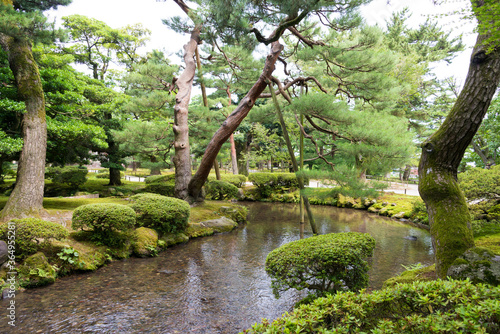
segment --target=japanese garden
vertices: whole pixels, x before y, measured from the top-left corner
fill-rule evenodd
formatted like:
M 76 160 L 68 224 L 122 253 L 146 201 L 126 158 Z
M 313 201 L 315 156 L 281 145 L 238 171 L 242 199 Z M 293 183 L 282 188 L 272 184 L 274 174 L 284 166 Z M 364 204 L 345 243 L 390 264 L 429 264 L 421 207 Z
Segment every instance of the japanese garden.
M 414 24 L 410 7 L 390 13 L 384 24 L 371 24 L 362 11 L 373 0 L 213 0 L 160 0 L 164 27 L 184 40 L 174 54 L 148 47 L 152 32 L 139 21 L 118 28 L 90 16 L 72 14 L 52 20 L 49 14 L 80 0 L 1 0 L 0 9 L 0 333 L 500 333 L 500 3 L 495 0 L 460 0 L 442 15 L 433 10 L 453 2 L 433 0 L 425 19 Z M 470 52 L 467 75 L 462 83 L 450 72 L 444 79 L 435 69 L 452 61 L 461 52 Z M 444 21 L 474 27 L 465 33 L 477 36 L 470 50 Z

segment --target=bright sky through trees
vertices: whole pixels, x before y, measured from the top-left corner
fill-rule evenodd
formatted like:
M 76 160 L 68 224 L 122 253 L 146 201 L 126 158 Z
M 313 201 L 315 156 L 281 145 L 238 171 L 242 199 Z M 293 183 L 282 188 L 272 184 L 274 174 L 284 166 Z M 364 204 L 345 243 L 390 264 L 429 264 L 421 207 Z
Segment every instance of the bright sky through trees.
M 187 42 L 188 35 L 184 36 L 177 34 L 170 30 L 162 23 L 162 19 L 173 16 L 181 16 L 185 15 L 173 1 L 168 1 L 145 0 L 141 1 L 131 0 L 73 0 L 72 4 L 66 7 L 60 6 L 57 11 L 51 11 L 47 12 L 50 18 L 55 19 L 59 26 L 61 22 L 61 17 L 68 15 L 77 14 L 83 15 L 100 20 L 114 28 L 123 27 L 129 24 L 141 23 L 152 31 L 151 40 L 147 45 L 147 49 L 164 49 L 167 55 L 172 55 L 172 62 L 180 64 L 180 59 L 173 55 L 182 50 L 182 46 Z M 382 27 L 393 12 L 399 11 L 408 6 L 413 14 L 411 18 L 410 23 L 416 26 L 424 21 L 429 14 L 447 13 L 457 6 L 462 6 L 458 3 L 445 6 L 436 6 L 432 4 L 432 0 L 375 0 L 363 9 L 363 15 L 369 24 L 378 24 Z M 463 22 L 449 23 L 450 19 L 440 17 L 439 22 L 452 31 L 453 36 L 464 33 L 464 42 L 469 48 L 456 57 L 450 65 L 440 64 L 436 66 L 436 73 L 441 78 L 455 76 L 459 84 L 462 84 L 467 73 L 471 48 L 475 42 L 476 34 L 472 34 L 473 25 L 460 26 Z

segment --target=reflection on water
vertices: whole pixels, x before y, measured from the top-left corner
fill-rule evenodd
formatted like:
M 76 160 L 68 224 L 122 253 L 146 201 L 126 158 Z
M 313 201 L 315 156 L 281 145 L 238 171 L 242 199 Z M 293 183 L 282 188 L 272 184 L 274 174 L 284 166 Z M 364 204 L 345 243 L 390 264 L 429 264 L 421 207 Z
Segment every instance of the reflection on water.
M 27 291 L 16 296 L 16 328 L 9 326 L 3 312 L 0 322 L 0 333 L 237 333 L 263 318 L 273 319 L 290 310 L 294 303 L 304 294 L 290 291 L 277 300 L 273 296 L 264 267 L 266 255 L 272 250 L 287 242 L 299 239 L 299 210 L 297 204 L 245 203 L 249 208 L 249 224 L 230 233 L 195 239 L 186 244 L 170 248 L 155 258 L 117 261 L 95 272 L 63 278 L 51 286 Z M 403 270 L 401 266 L 419 262 L 429 265 L 432 261 L 430 236 L 427 232 L 361 211 L 318 206 L 312 208 L 321 233 L 356 231 L 370 233 L 377 243 L 370 273 L 370 288 L 378 288 L 384 280 Z M 9 301 L 2 300 L 0 306 L 5 313 Z M 408 235 L 417 236 L 416 242 L 403 238 Z M 306 224 L 305 237 L 311 236 L 310 230 Z

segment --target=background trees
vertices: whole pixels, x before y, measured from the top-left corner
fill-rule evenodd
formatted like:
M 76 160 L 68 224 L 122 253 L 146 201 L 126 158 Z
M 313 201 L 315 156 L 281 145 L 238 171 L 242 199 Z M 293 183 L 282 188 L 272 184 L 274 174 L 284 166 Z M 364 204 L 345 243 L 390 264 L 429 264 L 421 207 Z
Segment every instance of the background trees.
M 0 7 L 2 14 L 0 21 L 0 45 L 7 54 L 8 63 L 15 80 L 17 101 L 24 102 L 26 110 L 22 117 L 22 126 L 23 148 L 20 154 L 16 185 L 6 205 L 0 214 L 0 220 L 38 215 L 42 207 L 43 195 L 46 142 L 45 100 L 38 67 L 32 53 L 32 40 L 36 37 L 43 37 L 43 31 L 45 20 L 38 11 L 67 4 L 69 0 L 53 1 L 41 3 L 34 3 L 30 1 L 22 1 L 2 0 Z

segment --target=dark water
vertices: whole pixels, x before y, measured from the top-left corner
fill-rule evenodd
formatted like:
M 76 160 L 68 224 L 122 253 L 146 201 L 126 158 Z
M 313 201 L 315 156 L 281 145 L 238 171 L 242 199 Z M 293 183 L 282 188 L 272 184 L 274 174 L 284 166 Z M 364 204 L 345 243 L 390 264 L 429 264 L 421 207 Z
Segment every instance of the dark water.
M 155 258 L 116 261 L 95 272 L 71 276 L 60 279 L 53 285 L 20 293 L 16 297 L 16 327 L 9 326 L 5 315 L 9 301 L 1 300 L 0 333 L 236 333 L 249 327 L 263 318 L 273 319 L 290 310 L 295 302 L 301 298 L 301 294 L 290 291 L 276 301 L 270 288 L 270 281 L 264 270 L 265 257 L 270 251 L 284 243 L 299 239 L 298 205 L 249 203 L 249 224 L 230 233 L 192 240 L 188 243 L 170 248 Z M 370 233 L 377 241 L 370 274 L 372 288 L 378 288 L 384 280 L 404 270 L 400 264 L 408 265 L 419 262 L 429 265 L 432 261 L 430 237 L 427 232 L 362 211 L 324 207 L 314 207 L 314 213 L 321 233 L 353 231 Z M 408 235 L 417 236 L 417 241 L 403 239 Z M 306 227 L 305 237 L 312 235 Z

